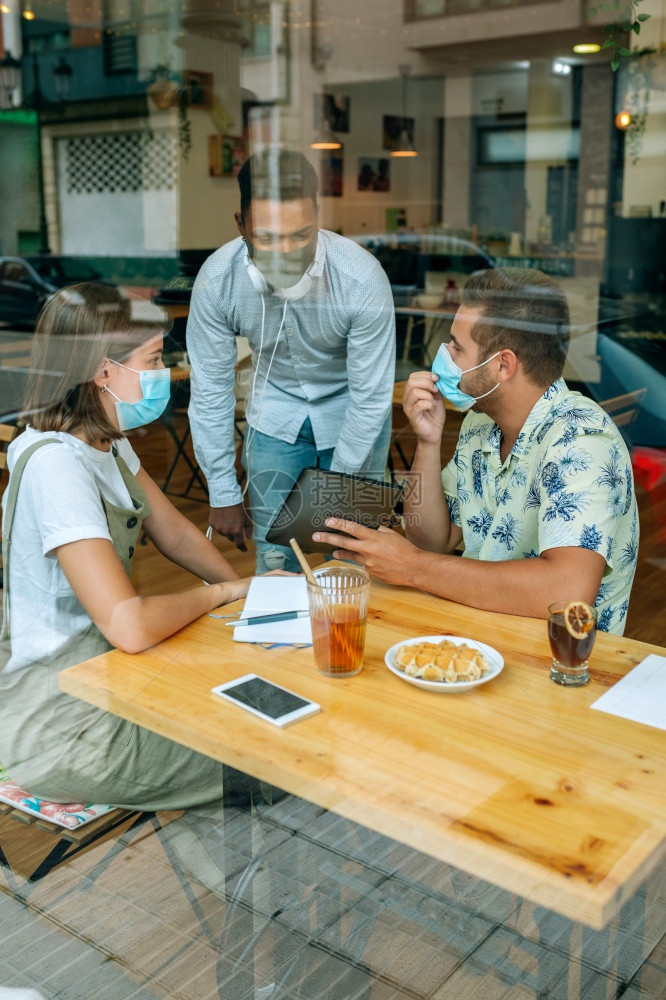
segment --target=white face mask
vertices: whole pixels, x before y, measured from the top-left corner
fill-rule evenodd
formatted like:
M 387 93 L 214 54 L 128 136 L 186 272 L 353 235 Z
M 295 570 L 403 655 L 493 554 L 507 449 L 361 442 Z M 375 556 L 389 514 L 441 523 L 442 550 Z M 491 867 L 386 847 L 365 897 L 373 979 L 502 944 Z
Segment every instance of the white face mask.
M 248 250 L 251 254 L 253 262 L 269 284 L 278 289 L 291 289 L 299 283 L 308 269 L 314 258 L 317 244 L 317 235 L 305 246 L 294 250 L 282 252 L 262 250 L 248 243 Z
M 247 266 L 249 275 L 253 285 L 258 292 L 263 295 L 273 293 L 284 299 L 293 300 L 299 299 L 305 296 L 311 287 L 313 282 L 309 273 L 302 274 L 298 281 L 293 285 L 286 287 L 274 286 L 268 282 L 264 273 L 260 271 L 252 261 L 248 260 Z
M 317 256 L 318 232 L 305 247 L 286 252 L 268 251 L 257 248 L 245 237 L 247 255 L 246 263 L 251 281 L 256 290 L 262 295 L 273 293 L 285 299 L 294 300 L 304 297 L 312 286 L 312 278 L 310 272 Z

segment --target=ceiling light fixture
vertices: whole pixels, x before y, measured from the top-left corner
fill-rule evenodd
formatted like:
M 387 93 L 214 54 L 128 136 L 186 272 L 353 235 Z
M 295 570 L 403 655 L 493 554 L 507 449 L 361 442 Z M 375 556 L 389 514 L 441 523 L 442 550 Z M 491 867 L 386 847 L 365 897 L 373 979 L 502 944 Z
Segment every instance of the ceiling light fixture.
M 573 52 L 580 54 L 591 54 L 599 52 L 601 48 L 600 44 L 596 43 L 578 43 L 573 46 Z
M 398 139 L 396 148 L 391 151 L 391 157 L 410 158 L 418 156 L 418 151 L 414 148 L 413 141 L 407 126 L 406 105 L 406 95 L 407 79 L 411 71 L 411 66 L 402 63 L 399 68 L 402 79 L 402 115 L 401 130 Z
M 555 60 L 552 64 L 552 71 L 554 75 L 565 76 L 570 75 L 571 71 L 571 65 L 561 60 Z
M 328 151 L 341 149 L 342 145 L 333 130 L 329 110 L 329 105 L 325 94 L 322 94 L 321 107 L 321 126 L 314 136 L 309 148 L 316 150 L 321 150 Z
M 310 145 L 313 150 L 334 150 L 339 149 L 343 146 L 333 131 L 329 119 L 326 117 L 321 129 L 314 137 Z

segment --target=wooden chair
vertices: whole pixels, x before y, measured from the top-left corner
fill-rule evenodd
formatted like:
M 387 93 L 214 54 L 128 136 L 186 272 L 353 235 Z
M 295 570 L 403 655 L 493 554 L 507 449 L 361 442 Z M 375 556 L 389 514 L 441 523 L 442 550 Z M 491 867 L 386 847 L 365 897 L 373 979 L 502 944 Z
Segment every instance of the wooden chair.
M 15 425 L 5 424 L 0 424 L 0 482 L 2 479 L 3 473 L 7 465 L 7 449 L 9 445 L 13 440 L 19 430 Z M 3 586 L 3 574 L 1 560 L 0 561 L 0 590 Z M 0 489 L 0 496 L 3 490 Z
M 176 452 L 162 486 L 163 492 L 167 492 L 172 477 L 181 458 L 185 459 L 190 471 L 190 479 L 183 492 L 177 495 L 187 497 L 196 481 L 207 499 L 208 488 L 197 463 L 189 455 L 185 447 L 191 432 L 188 420 L 180 436 L 173 424 L 172 413 L 176 411 L 186 414 L 189 403 L 189 391 L 190 367 L 171 369 L 171 378 L 180 391 L 180 400 L 174 394 L 174 399 L 161 418 L 176 446 Z M 234 425 L 236 444 L 236 470 L 240 483 L 244 475 L 240 459 L 246 424 L 245 417 L 246 400 L 251 391 L 252 377 L 252 358 L 249 343 L 245 337 L 240 336 L 236 337 L 237 359 L 235 370 L 235 387 L 236 403 L 234 415 Z
M 49 821 L 45 818 L 36 818 L 0 801 L 0 863 L 31 882 L 37 881 L 57 866 L 85 850 L 110 838 L 118 839 L 121 835 L 154 818 L 154 813 L 115 809 L 93 821 L 75 829 L 67 829 Z
M 658 529 L 658 534 L 662 541 L 666 539 L 666 524 L 660 514 L 666 492 L 666 450 L 640 446 L 635 447 L 625 429 L 632 424 L 638 414 L 643 399 L 647 391 L 647 387 L 643 387 L 598 403 L 622 431 L 630 451 L 632 467 L 635 482 L 645 489 L 655 512 Z
M 173 417 L 175 413 L 187 414 L 187 410 L 189 403 L 189 391 L 190 369 L 176 366 L 171 368 L 172 397 L 160 420 L 166 428 L 175 446 L 175 453 L 161 488 L 164 493 L 168 492 L 170 481 L 182 457 L 190 470 L 190 480 L 185 490 L 179 495 L 187 496 L 196 481 L 206 498 L 208 494 L 207 485 L 196 461 L 192 459 L 186 449 L 186 445 L 190 436 L 190 424 L 186 418 L 184 428 L 179 432 L 174 423 Z M 145 532 L 141 539 L 141 543 L 145 544 Z
M 635 420 L 647 391 L 647 387 L 643 387 L 599 402 L 599 406 L 606 411 L 618 427 L 624 430 Z
M 17 433 L 18 429 L 15 425 L 5 424 L 0 424 L 0 478 L 7 464 L 7 449 L 9 445 L 13 440 Z

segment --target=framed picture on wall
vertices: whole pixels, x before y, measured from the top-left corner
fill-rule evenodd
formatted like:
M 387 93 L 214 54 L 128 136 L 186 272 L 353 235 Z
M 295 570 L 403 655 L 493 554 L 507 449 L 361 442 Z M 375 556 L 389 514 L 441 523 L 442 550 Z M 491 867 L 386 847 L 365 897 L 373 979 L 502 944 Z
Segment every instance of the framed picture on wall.
M 404 118 L 400 116 L 383 115 L 383 129 L 382 148 L 386 150 L 395 150 L 398 146 L 399 139 L 402 131 L 406 130 L 411 144 L 413 145 L 414 141 L 414 118 Z
M 364 156 L 358 158 L 358 173 L 357 190 L 362 191 L 385 192 L 390 191 L 390 159 L 386 157 L 374 157 Z
M 329 153 L 323 153 L 321 157 L 320 166 L 320 194 L 324 197 L 342 197 L 343 193 L 344 159 L 343 150 L 342 149 Z
M 246 158 L 245 141 L 240 137 L 216 135 L 209 136 L 208 142 L 209 162 L 209 177 L 236 176 Z
M 313 98 L 314 106 L 313 123 L 315 131 L 321 131 L 327 118 L 332 130 L 337 133 L 348 133 L 350 126 L 350 99 L 347 95 L 324 93 L 314 93 Z

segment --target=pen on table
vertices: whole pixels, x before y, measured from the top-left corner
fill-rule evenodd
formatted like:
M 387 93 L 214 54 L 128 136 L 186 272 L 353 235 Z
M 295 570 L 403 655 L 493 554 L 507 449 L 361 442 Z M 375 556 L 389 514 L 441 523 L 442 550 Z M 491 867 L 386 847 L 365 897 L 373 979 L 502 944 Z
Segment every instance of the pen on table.
M 240 626 L 265 624 L 302 618 L 311 616 L 309 610 L 300 610 L 298 611 L 290 611 L 263 615 L 247 618 L 241 618 L 237 620 L 225 622 L 225 625 L 237 627 Z

